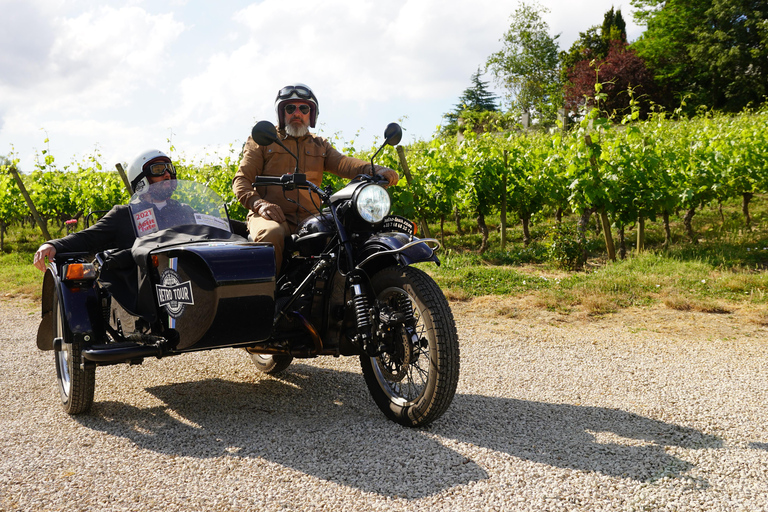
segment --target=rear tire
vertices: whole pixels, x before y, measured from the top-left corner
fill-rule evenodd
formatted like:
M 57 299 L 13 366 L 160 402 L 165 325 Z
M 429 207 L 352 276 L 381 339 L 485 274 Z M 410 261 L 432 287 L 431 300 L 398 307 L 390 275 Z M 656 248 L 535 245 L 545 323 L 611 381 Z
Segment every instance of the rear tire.
M 403 298 L 411 305 L 416 323 L 413 333 L 419 338 L 416 343 L 412 342 L 405 327 L 401 325 L 394 334 L 395 348 L 376 357 L 360 356 L 361 366 L 367 386 L 376 404 L 387 417 L 396 422 L 409 427 L 418 427 L 427 425 L 441 416 L 449 406 L 455 393 L 459 376 L 459 350 L 458 337 L 454 319 L 448 303 L 437 284 L 423 271 L 410 267 L 389 267 L 375 274 L 371 281 L 379 303 L 402 312 Z
M 61 345 L 54 344 L 54 354 L 57 377 L 57 381 L 63 407 L 68 414 L 75 415 L 87 412 L 93 404 L 95 385 L 95 364 L 84 364 L 82 356 L 83 343 L 72 334 L 66 322 L 66 316 L 58 296 L 54 291 L 53 307 L 54 313 L 53 337 L 62 339 Z
M 253 362 L 261 372 L 271 375 L 279 374 L 289 367 L 294 357 L 287 355 L 272 355 L 253 353 L 249 353 L 250 356 Z

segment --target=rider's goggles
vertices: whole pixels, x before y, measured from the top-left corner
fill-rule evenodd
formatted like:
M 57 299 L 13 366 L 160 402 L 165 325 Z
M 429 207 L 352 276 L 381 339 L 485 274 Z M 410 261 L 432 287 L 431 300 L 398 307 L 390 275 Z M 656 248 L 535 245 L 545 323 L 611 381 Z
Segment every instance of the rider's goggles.
M 175 169 L 172 163 L 168 162 L 158 162 L 147 165 L 145 168 L 146 172 L 151 176 L 156 176 L 154 177 L 163 176 L 167 170 L 172 177 L 176 175 Z
M 305 115 L 309 113 L 310 109 L 309 105 L 304 104 L 300 105 L 289 104 L 285 106 L 285 110 L 286 114 L 291 115 L 295 112 L 297 108 L 301 113 Z
M 282 100 L 290 98 L 294 95 L 299 98 L 304 99 L 311 99 L 316 101 L 314 95 L 310 89 L 306 87 L 300 86 L 286 86 L 279 91 L 278 95 L 278 99 Z

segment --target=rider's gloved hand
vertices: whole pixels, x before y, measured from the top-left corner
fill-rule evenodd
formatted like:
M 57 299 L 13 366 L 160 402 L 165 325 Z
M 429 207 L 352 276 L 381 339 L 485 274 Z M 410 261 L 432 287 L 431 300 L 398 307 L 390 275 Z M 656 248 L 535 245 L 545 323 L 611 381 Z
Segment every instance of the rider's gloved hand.
M 388 183 L 388 186 L 394 186 L 399 181 L 399 176 L 397 172 L 391 169 L 383 167 L 380 167 L 376 172 L 376 174 L 386 179 Z
M 254 204 L 253 211 L 263 218 L 268 220 L 272 220 L 280 223 L 285 222 L 286 218 L 280 206 L 263 200 L 259 200 Z

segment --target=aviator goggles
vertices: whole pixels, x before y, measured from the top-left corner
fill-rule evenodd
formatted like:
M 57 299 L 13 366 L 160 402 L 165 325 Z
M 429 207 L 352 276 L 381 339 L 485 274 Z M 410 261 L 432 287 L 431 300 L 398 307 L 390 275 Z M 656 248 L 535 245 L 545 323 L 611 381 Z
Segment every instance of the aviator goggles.
M 313 93 L 309 88 L 302 86 L 286 86 L 279 91 L 277 98 L 280 100 L 288 99 L 294 95 L 299 98 L 304 99 L 311 99 L 317 101 Z
M 174 167 L 172 163 L 168 162 L 155 162 L 145 166 L 145 172 L 150 176 L 158 177 L 159 176 L 163 176 L 167 170 L 171 176 L 175 176 L 176 172 Z
M 301 113 L 305 115 L 309 113 L 310 109 L 309 105 L 304 104 L 298 105 L 290 104 L 285 106 L 285 110 L 286 114 L 291 115 L 295 112 L 297 108 Z

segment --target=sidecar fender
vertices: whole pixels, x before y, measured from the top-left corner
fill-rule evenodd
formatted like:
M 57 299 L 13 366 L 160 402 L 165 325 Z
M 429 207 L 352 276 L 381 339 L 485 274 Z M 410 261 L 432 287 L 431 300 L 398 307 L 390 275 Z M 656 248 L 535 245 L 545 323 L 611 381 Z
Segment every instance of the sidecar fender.
M 54 294 L 57 294 L 62 307 L 69 331 L 74 335 L 91 335 L 95 333 L 100 333 L 104 330 L 100 316 L 98 292 L 93 283 L 86 286 L 71 286 L 63 282 L 48 268 L 44 276 L 41 305 L 42 318 L 37 331 L 37 345 L 40 350 L 53 350 L 53 343 L 54 333 L 53 319 L 57 312 L 53 310 Z
M 366 241 L 360 253 L 361 257 L 358 266 L 370 274 L 374 273 L 383 268 L 395 264 L 405 266 L 420 262 L 431 261 L 440 266 L 440 261 L 435 253 L 435 249 L 429 246 L 427 242 L 438 242 L 433 239 L 421 239 L 397 232 L 376 234 Z

